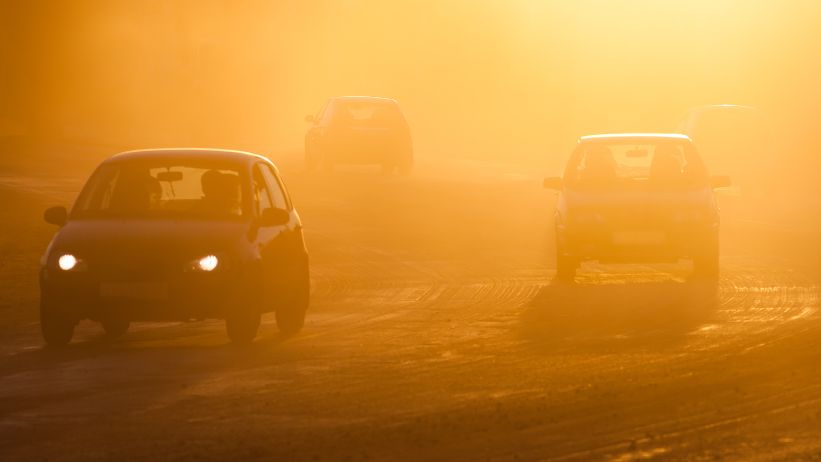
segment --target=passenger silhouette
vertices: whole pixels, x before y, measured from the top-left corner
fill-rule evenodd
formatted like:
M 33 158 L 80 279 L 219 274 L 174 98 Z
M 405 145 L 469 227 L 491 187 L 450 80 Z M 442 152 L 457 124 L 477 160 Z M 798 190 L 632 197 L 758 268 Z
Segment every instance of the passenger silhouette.
M 158 180 L 147 173 L 141 172 L 130 172 L 124 174 L 117 183 L 111 199 L 110 209 L 119 212 L 142 212 L 156 208 L 162 193 L 161 185 Z
M 664 181 L 673 181 L 682 179 L 682 166 L 679 160 L 679 151 L 676 146 L 668 145 L 659 145 L 655 150 L 651 164 L 649 176 L 651 180 Z
M 207 214 L 228 215 L 241 215 L 240 202 L 240 196 L 239 179 L 236 175 L 228 174 L 224 174 L 216 170 L 207 170 L 201 177 L 201 183 L 203 194 L 198 210 Z
M 584 161 L 584 168 L 581 173 L 581 179 L 585 181 L 599 182 L 612 180 L 616 178 L 616 163 L 609 148 L 605 146 L 592 146 L 586 153 Z

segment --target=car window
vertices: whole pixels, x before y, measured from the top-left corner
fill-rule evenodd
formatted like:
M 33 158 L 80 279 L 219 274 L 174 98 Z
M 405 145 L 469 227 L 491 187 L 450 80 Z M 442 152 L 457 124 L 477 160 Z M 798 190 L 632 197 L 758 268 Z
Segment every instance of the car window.
M 244 216 L 241 174 L 237 167 L 213 162 L 195 162 L 154 159 L 119 162 L 103 165 L 94 173 L 81 193 L 72 212 L 76 216 L 104 217 L 108 216 L 127 217 L 174 217 L 233 218 Z
M 404 123 L 404 117 L 396 104 L 388 102 L 354 101 L 343 101 L 335 104 L 333 117 L 334 123 L 373 127 L 383 127 L 400 125 Z
M 272 208 L 273 204 L 271 197 L 271 193 L 266 182 L 259 165 L 254 166 L 252 185 L 252 190 L 254 207 L 256 215 L 259 216 L 264 209 Z
M 265 164 L 259 164 L 264 178 L 268 187 L 271 192 L 271 196 L 274 207 L 287 210 L 290 209 L 288 201 L 280 182 L 269 165 Z
M 317 113 L 314 119 L 317 121 L 322 121 L 323 117 L 325 117 L 326 113 L 327 110 L 329 106 L 330 100 L 327 100 L 322 106 L 318 112 Z
M 655 184 L 704 184 L 707 180 L 706 171 L 694 148 L 689 143 L 663 142 L 621 141 L 617 142 L 596 142 L 584 143 L 579 146 L 565 176 L 570 182 L 579 185 L 603 184 L 628 181 L 643 181 Z

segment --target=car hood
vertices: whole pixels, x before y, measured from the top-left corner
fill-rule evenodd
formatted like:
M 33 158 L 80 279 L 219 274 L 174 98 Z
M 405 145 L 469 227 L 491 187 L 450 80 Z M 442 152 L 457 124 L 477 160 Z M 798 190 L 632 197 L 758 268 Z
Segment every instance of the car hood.
M 85 219 L 71 221 L 58 231 L 46 253 L 63 252 L 70 252 L 83 259 L 102 260 L 111 260 L 117 258 L 129 260 L 152 258 L 194 258 L 210 253 L 233 252 L 243 241 L 247 242 L 248 223 L 235 222 L 155 220 L 142 220 Z

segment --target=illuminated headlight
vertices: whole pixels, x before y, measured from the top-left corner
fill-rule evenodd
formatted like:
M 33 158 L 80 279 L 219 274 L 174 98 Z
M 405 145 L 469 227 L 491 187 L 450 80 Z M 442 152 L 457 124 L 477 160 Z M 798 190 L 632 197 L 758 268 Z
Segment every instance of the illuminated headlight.
M 219 265 L 219 260 L 217 256 L 213 255 L 207 255 L 193 262 L 192 269 L 197 271 L 210 272 L 215 270 Z
M 57 260 L 57 266 L 60 270 L 65 271 L 80 271 L 85 269 L 84 262 L 73 255 L 67 253 L 59 256 Z
M 65 254 L 60 256 L 58 260 L 58 264 L 59 268 L 65 271 L 69 271 L 75 268 L 78 262 L 78 260 L 73 255 L 69 254 Z

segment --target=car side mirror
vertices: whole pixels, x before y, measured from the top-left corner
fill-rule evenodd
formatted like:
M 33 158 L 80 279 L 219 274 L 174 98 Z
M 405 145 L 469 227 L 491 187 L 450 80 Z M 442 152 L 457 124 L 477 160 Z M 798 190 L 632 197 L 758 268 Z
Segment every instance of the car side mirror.
M 563 186 L 562 178 L 558 177 L 548 177 L 543 179 L 543 187 L 547 189 L 561 190 Z
M 308 123 L 312 123 L 315 122 L 315 117 L 312 115 L 307 115 L 304 120 Z
M 45 210 L 43 217 L 46 222 L 52 224 L 59 226 L 63 226 L 67 223 L 68 219 L 68 213 L 66 208 L 62 206 L 54 206 L 56 207 L 51 207 Z
M 728 187 L 732 185 L 731 178 L 728 176 L 712 176 L 710 179 L 710 184 L 711 188 L 723 188 Z
M 263 210 L 258 220 L 258 225 L 261 227 L 267 227 L 284 225 L 288 223 L 290 219 L 290 213 L 288 210 L 277 208 L 270 208 Z

